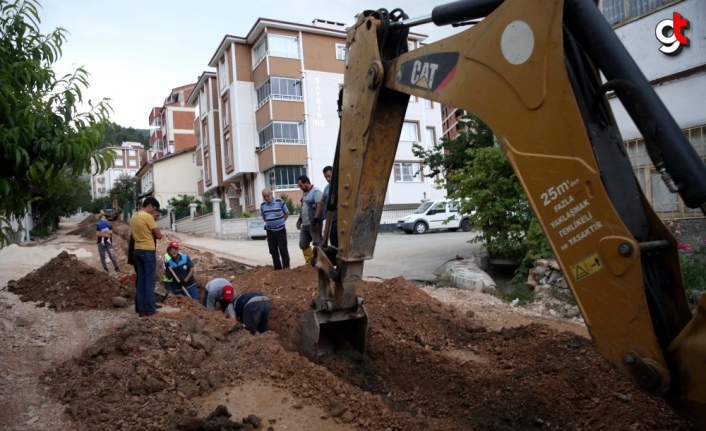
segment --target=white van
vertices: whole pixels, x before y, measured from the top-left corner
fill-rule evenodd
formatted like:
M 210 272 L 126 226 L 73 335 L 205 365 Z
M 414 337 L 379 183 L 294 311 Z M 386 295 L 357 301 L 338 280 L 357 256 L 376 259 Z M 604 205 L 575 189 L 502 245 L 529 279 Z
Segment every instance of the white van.
M 459 206 L 458 202 L 451 200 L 445 199 L 425 202 L 412 214 L 397 221 L 397 228 L 408 234 L 414 233 L 423 234 L 429 230 L 446 229 L 453 231 L 460 229 L 466 232 L 472 230 L 472 225 L 467 215 L 463 215 L 459 213 Z

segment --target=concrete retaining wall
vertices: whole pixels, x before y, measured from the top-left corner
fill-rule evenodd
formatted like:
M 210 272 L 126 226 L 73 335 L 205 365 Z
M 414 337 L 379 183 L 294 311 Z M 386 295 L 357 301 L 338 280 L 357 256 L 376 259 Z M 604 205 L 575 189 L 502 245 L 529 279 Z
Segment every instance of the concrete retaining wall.
M 190 217 L 184 218 L 176 222 L 176 231 L 179 232 L 203 236 L 214 236 L 214 227 L 213 214 L 208 214 L 203 216 L 197 217 L 192 220 Z

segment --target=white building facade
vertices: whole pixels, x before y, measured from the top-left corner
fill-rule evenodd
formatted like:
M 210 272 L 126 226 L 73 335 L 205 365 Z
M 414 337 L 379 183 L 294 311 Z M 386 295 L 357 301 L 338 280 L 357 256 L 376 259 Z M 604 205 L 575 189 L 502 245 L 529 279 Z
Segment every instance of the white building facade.
M 96 164 L 92 162 L 92 173 L 90 181 L 91 189 L 91 198 L 95 199 L 108 196 L 115 183 L 120 177 L 125 176 L 134 177 L 142 164 L 142 160 L 143 144 L 136 142 L 124 142 L 119 146 L 109 147 L 115 154 L 113 165 L 103 172 L 99 172 Z
M 701 158 L 706 161 L 706 41 L 706 4 L 701 0 L 664 1 L 644 0 L 602 0 L 599 6 L 607 20 L 614 26 L 614 30 L 685 134 Z M 700 210 L 686 208 L 677 194 L 670 193 L 651 164 L 639 131 L 617 98 L 611 98 L 610 102 L 627 148 L 637 177 L 647 197 L 661 217 L 702 217 Z M 675 39 L 675 18 L 688 20 L 688 27 L 676 22 L 676 32 L 687 38 L 688 43 L 669 53 L 669 44 L 663 42 Z M 662 34 L 659 40 L 658 31 Z

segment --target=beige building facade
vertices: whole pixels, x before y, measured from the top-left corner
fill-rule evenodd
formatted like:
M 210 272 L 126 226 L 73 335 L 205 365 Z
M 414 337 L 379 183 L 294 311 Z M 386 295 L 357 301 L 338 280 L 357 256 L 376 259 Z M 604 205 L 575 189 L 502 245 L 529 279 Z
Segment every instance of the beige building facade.
M 227 210 L 257 212 L 261 199 L 260 190 L 265 187 L 273 188 L 276 196 L 286 195 L 298 206 L 301 193 L 296 186 L 296 178 L 304 173 L 322 190 L 326 184 L 322 170 L 333 162 L 339 126 L 337 107 L 338 94 L 343 82 L 346 31 L 344 25 L 318 20 L 308 25 L 259 18 L 245 37 L 226 35 L 217 48 L 209 64 L 216 72 L 206 72 L 199 78 L 188 102 L 196 108 L 195 133 L 199 140 L 198 158 L 202 165 L 202 176 L 199 189 L 204 195 L 223 198 Z M 442 135 L 439 104 L 413 98 L 410 103 L 386 197 L 386 203 L 417 203 L 424 199 L 443 197 L 443 191 L 436 190 L 432 180 L 421 175 L 421 162 L 411 153 L 412 143 L 418 142 L 427 147 Z M 418 46 L 425 36 L 411 34 L 411 48 Z

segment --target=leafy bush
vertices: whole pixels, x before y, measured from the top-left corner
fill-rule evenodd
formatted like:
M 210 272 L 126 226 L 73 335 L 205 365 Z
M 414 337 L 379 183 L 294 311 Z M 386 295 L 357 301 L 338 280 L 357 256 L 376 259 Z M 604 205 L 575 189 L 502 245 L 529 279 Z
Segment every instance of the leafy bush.
M 210 213 L 210 211 L 204 211 L 205 207 L 210 207 L 207 205 L 203 205 L 201 201 L 196 197 L 191 195 L 181 194 L 175 198 L 171 198 L 167 203 L 174 208 L 173 211 L 175 215 L 175 220 L 177 220 L 190 216 L 190 209 L 189 205 L 193 203 L 197 204 L 196 208 L 196 212 L 200 214 Z
M 693 241 L 690 245 L 687 240 L 682 240 L 682 227 L 680 222 L 676 220 L 670 219 L 664 223 L 678 240 L 679 259 L 685 288 L 688 292 L 693 292 L 697 295 L 692 294 L 688 295 L 694 305 L 706 290 L 706 238 L 700 238 L 699 242 Z
M 240 215 L 241 218 L 250 218 L 251 216 L 250 212 L 246 211 L 242 211 Z
M 452 140 L 445 139 L 428 151 L 416 144 L 412 150 L 430 170 L 424 176 L 433 177 L 443 173 L 445 179 L 439 184 L 447 190 L 447 197 L 461 200 L 461 211 L 471 215 L 470 220 L 480 233 L 469 242 L 482 242 L 490 257 L 516 260 L 520 264 L 516 277 L 523 278 L 536 259 L 552 256 L 551 249 L 522 188 L 511 166 L 500 148 L 496 145 L 492 131 L 483 121 L 476 117 L 468 115 L 463 117 L 460 135 Z
M 287 207 L 292 215 L 297 215 L 301 213 L 301 207 L 299 206 L 295 207 L 292 200 L 288 196 L 287 194 L 283 193 L 279 196 L 285 203 Z

